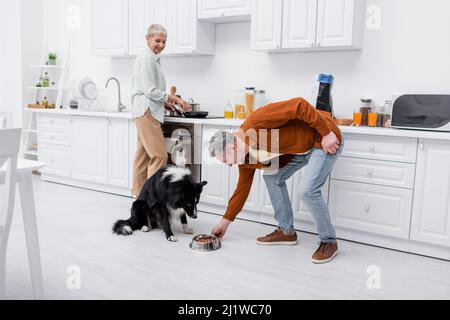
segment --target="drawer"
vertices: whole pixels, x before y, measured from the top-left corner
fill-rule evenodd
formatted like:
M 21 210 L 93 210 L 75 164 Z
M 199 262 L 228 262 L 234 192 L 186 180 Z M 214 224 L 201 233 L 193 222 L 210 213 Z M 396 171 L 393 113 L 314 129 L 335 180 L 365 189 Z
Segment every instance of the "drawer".
M 43 173 L 51 174 L 59 176 L 70 177 L 70 165 L 69 148 L 60 146 L 50 145 L 44 144 L 40 144 L 38 153 L 39 161 L 45 162 L 46 166 L 42 170 Z
M 336 180 L 331 180 L 329 204 L 333 223 L 336 227 L 341 227 L 354 230 L 405 239 L 409 239 L 409 231 L 411 215 L 413 191 L 406 189 L 390 187 L 370 185 Z
M 340 157 L 336 163 L 332 172 L 331 177 L 334 179 L 373 184 L 412 189 L 414 188 L 415 164 L 381 161 L 344 157 Z
M 413 138 L 378 136 L 351 134 L 345 135 L 345 145 L 343 151 L 342 156 L 378 160 L 394 161 L 398 162 L 415 163 L 417 154 L 417 139 Z
M 37 126 L 39 131 L 48 131 L 52 132 L 55 131 L 59 131 L 66 132 L 68 129 L 70 122 L 70 116 L 59 115 L 39 114 L 38 113 L 37 122 Z
M 39 144 L 54 144 L 70 146 L 70 140 L 67 133 L 60 132 L 56 132 L 40 131 L 38 134 L 38 140 Z

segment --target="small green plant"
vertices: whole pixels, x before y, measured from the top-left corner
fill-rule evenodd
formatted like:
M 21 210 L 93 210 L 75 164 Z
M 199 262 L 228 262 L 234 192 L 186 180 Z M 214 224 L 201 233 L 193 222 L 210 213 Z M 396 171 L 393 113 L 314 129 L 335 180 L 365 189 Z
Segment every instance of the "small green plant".
M 48 62 L 46 62 L 50 65 L 54 65 L 56 64 L 57 54 L 55 53 L 49 53 L 48 56 Z

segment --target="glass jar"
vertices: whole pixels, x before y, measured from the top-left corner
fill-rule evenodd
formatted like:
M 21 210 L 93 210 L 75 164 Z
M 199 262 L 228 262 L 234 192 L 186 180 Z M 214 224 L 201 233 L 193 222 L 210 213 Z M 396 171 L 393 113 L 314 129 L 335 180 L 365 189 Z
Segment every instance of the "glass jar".
M 369 115 L 372 111 L 372 99 L 361 99 L 360 109 L 361 117 L 361 126 L 368 126 L 369 124 Z
M 245 90 L 245 98 L 246 116 L 247 116 L 253 113 L 254 112 L 255 96 L 255 88 L 253 87 L 246 87 Z

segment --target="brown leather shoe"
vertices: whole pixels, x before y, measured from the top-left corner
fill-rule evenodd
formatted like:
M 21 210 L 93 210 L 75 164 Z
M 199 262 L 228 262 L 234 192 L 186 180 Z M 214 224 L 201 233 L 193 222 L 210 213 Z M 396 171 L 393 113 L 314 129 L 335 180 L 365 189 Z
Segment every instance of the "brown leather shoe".
M 312 262 L 318 264 L 322 264 L 327 263 L 334 259 L 334 258 L 338 253 L 338 247 L 337 243 L 327 243 L 319 242 L 319 247 L 315 252 L 312 257 Z
M 296 232 L 292 232 L 294 233 L 288 235 L 283 232 L 282 230 L 278 229 L 273 232 L 263 237 L 261 237 L 257 238 L 257 244 L 262 245 L 296 245 L 297 243 L 297 236 Z

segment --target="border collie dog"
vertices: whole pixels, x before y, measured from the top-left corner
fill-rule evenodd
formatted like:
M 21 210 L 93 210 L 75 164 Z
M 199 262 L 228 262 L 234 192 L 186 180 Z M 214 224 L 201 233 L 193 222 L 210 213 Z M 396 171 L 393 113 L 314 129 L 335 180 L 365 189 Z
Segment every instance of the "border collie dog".
M 154 228 L 160 227 L 164 230 L 167 240 L 175 243 L 177 240 L 172 231 L 170 223 L 171 218 L 180 218 L 184 233 L 188 234 L 192 234 L 193 230 L 188 227 L 186 215 L 193 219 L 197 218 L 197 210 L 196 206 L 199 200 L 203 188 L 208 182 L 195 183 L 189 169 L 172 166 L 168 166 L 159 170 L 159 171 L 146 181 L 137 200 L 133 204 L 131 210 L 131 217 L 127 220 L 119 220 L 112 226 L 113 233 L 120 235 L 131 235 L 133 231 L 139 229 L 144 232 L 147 232 Z

